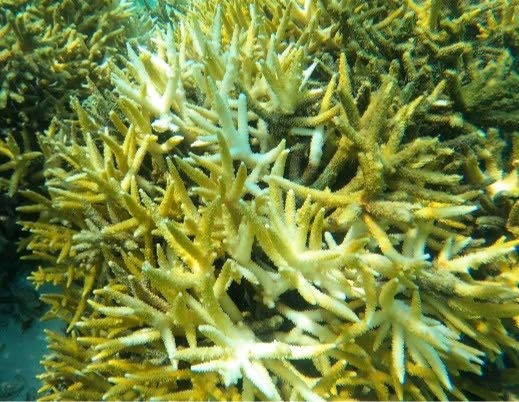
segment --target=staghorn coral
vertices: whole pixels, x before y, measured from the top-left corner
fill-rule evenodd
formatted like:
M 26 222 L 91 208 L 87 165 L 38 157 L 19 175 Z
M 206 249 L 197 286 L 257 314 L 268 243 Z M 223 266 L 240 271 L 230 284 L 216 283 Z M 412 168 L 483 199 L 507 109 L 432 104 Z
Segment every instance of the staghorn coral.
M 141 26 L 130 21 L 137 19 L 130 3 L 104 0 L 86 2 L 77 0 L 58 2 L 19 0 L 2 4 L 0 12 L 0 83 L 0 128 L 2 154 L 11 160 L 7 164 L 3 163 L 1 171 L 14 170 L 7 191 L 12 198 L 20 185 L 31 183 L 31 179 L 23 174 L 31 164 L 34 171 L 38 165 L 34 163 L 34 155 L 16 159 L 16 149 L 24 147 L 28 150 L 37 147 L 35 132 L 41 132 L 46 129 L 54 116 L 59 115 L 62 119 L 72 116 L 68 103 L 71 95 L 84 100 L 90 95 L 93 84 L 102 89 L 110 83 L 103 67 L 105 59 L 117 54 L 123 40 L 143 32 L 149 24 L 143 19 Z M 91 85 L 85 86 L 87 78 L 91 81 Z M 1 188 L 6 188 L 3 176 Z
M 490 34 L 467 34 L 459 27 L 471 24 L 484 26 L 505 2 L 488 2 L 487 20 L 468 1 L 442 8 L 442 2 L 372 2 L 372 8 L 355 1 L 224 1 L 219 4 L 193 1 L 176 28 L 158 29 L 152 45 L 127 48 L 127 62 L 111 62 L 113 93 L 98 91 L 87 101 L 72 100 L 76 121 L 55 123 L 39 139 L 40 151 L 19 152 L 27 161 L 34 152 L 42 152 L 46 191 L 24 190 L 28 204 L 17 208 L 30 235 L 20 243 L 42 266 L 29 279 L 38 287 L 52 282 L 60 291 L 41 297 L 50 307 L 44 318 L 60 318 L 68 325 L 66 334 L 47 333 L 51 352 L 42 362 L 42 399 L 466 399 L 471 397 L 502 398 L 504 389 L 492 391 L 476 386 L 485 364 L 505 365 L 503 378 L 513 375 L 518 363 L 517 318 L 519 315 L 514 199 L 517 197 L 516 146 L 508 151 L 502 138 L 516 138 L 514 118 L 485 120 L 477 112 L 500 100 L 490 93 L 480 103 L 463 99 L 485 85 L 485 76 L 503 67 L 506 71 L 495 80 L 501 92 L 516 75 L 509 67 L 509 49 L 497 63 L 478 60 L 474 49 L 499 40 Z M 485 222 L 498 221 L 500 199 L 510 208 L 507 232 L 502 225 L 487 239 L 481 237 Z M 513 104 L 513 90 L 503 96 Z M 462 78 L 458 86 L 453 78 L 457 72 Z
M 88 92 L 81 88 L 87 76 L 95 77 L 100 74 L 99 64 L 114 48 L 124 35 L 124 23 L 131 15 L 129 4 L 104 1 L 90 3 L 69 1 L 61 4 L 57 3 L 19 1 L 2 7 L 1 21 L 2 61 L 2 125 L 4 129 L 17 127 L 24 121 L 31 128 L 42 130 L 49 124 L 51 116 L 65 106 L 69 96 L 82 94 L 81 98 L 85 98 Z M 30 115 L 44 106 L 48 109 L 48 114 L 38 114 L 39 120 Z M 46 105 L 40 104 L 46 99 Z

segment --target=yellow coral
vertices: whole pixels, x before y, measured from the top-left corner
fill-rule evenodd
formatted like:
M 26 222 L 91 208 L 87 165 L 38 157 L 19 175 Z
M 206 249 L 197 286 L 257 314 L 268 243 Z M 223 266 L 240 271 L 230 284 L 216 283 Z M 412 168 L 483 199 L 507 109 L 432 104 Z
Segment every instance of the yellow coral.
M 497 203 L 509 199 L 510 222 L 514 222 L 513 202 L 517 196 L 515 169 L 506 174 L 500 156 L 502 139 L 476 112 L 487 105 L 465 99 L 486 75 L 502 66 L 508 83 L 516 83 L 505 52 L 499 64 L 477 65 L 470 57 L 456 58 L 485 38 L 460 39 L 462 22 L 480 21 L 473 7 L 443 10 L 437 2 L 407 2 L 407 8 L 375 1 L 372 11 L 361 1 L 225 1 L 218 4 L 194 1 L 176 28 L 158 29 L 150 47 L 128 44 L 126 65 L 110 61 L 114 91 L 71 102 L 77 118 L 73 125 L 52 126 L 40 139 L 45 163 L 45 194 L 22 192 L 32 202 L 19 210 L 30 215 L 21 223 L 30 234 L 23 245 L 46 264 L 30 276 L 37 286 L 53 281 L 62 291 L 42 298 L 52 307 L 45 317 L 60 317 L 68 324 L 65 336 L 48 332 L 51 354 L 44 359 L 42 399 L 309 399 L 461 399 L 475 396 L 465 373 L 478 373 L 502 351 L 516 358 L 518 348 L 513 321 L 519 315 L 514 231 L 483 239 L 477 221 L 498 208 Z M 456 67 L 469 85 L 453 79 Z M 503 131 L 517 127 L 512 115 Z M 459 11 L 460 17 L 454 22 L 448 18 Z M 513 105 L 516 99 L 512 93 L 506 105 Z M 442 72 L 428 70 L 428 62 Z M 425 47 L 435 50 L 423 57 Z

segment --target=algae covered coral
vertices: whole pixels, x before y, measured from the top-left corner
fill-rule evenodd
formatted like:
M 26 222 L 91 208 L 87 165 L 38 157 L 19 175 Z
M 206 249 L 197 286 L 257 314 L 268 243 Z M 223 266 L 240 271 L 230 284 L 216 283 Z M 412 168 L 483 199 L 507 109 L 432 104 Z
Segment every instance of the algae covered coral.
M 37 138 L 43 160 L 44 186 L 19 191 L 27 201 L 17 209 L 26 235 L 19 245 L 42 265 L 29 277 L 37 287 L 50 282 L 59 290 L 41 297 L 51 307 L 44 318 L 61 318 L 67 325 L 66 334 L 47 332 L 50 352 L 43 361 L 41 399 L 197 399 L 241 400 L 264 399 L 494 399 L 507 397 L 507 386 L 484 388 L 478 382 L 484 368 L 494 367 L 511 387 L 517 384 L 519 302 L 517 257 L 519 109 L 517 59 L 519 4 L 513 1 L 371 1 L 228 0 L 183 3 L 175 21 L 167 23 L 162 12 L 152 37 L 146 44 L 128 41 L 124 56 L 108 59 L 113 90 L 93 90 L 88 100 L 71 99 L 76 118 L 57 119 Z

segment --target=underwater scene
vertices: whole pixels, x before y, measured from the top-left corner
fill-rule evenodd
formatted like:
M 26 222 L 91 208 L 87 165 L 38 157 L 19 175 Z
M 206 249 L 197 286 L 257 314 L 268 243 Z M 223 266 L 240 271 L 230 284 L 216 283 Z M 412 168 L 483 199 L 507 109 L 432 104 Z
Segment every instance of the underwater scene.
M 0 0 L 0 400 L 299 400 L 518 400 L 519 392 L 519 0 Z

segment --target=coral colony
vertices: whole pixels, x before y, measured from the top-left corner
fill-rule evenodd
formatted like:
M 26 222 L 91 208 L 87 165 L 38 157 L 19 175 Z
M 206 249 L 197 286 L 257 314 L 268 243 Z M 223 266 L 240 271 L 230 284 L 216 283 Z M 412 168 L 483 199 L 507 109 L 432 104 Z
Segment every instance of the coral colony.
M 62 6 L 44 1 L 8 1 L 1 30 L 2 134 L 0 143 L 2 190 L 18 200 L 17 216 L 24 232 L 19 251 L 40 264 L 29 278 L 37 288 L 51 282 L 55 290 L 41 297 L 50 307 L 44 319 L 59 318 L 68 326 L 63 334 L 47 331 L 49 354 L 42 360 L 40 399 L 169 400 L 498 399 L 507 398 L 507 387 L 519 384 L 519 264 L 516 250 L 519 243 L 519 8 L 518 0 L 453 1 L 433 0 L 237 0 L 145 3 L 158 16 L 145 19 L 126 3 L 68 1 L 77 10 L 66 18 Z M 33 128 L 34 99 L 48 104 L 38 128 Z M 484 386 L 486 370 L 496 370 L 494 386 Z M 71 21 L 83 12 L 85 21 Z

